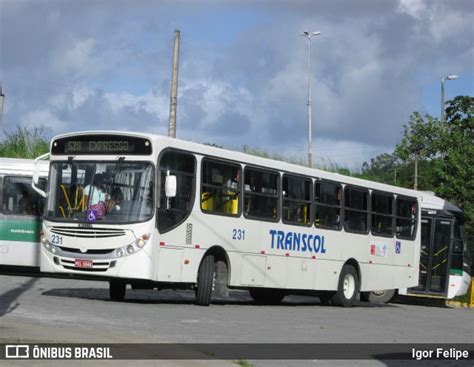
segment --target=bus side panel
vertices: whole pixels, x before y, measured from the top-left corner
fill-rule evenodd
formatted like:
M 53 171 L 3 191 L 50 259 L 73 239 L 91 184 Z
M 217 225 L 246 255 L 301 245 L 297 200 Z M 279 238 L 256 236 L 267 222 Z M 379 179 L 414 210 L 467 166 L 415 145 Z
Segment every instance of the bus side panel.
M 403 271 L 403 268 L 397 269 L 391 266 L 380 264 L 376 264 L 374 263 L 370 264 L 364 263 L 366 264 L 359 264 L 361 273 L 361 282 L 360 291 L 367 291 L 387 289 L 394 289 L 394 271 L 399 272 L 399 270 Z
M 287 273 L 286 288 L 291 289 L 314 289 L 315 267 L 316 260 L 309 258 L 303 258 L 293 257 L 288 259 L 287 266 Z
M 157 280 L 163 282 L 179 282 L 181 279 L 181 275 L 183 260 L 183 256 L 184 250 L 176 248 L 160 248 L 158 258 Z
M 340 273 L 340 270 L 344 264 L 342 262 L 338 261 L 316 260 L 315 270 L 315 274 L 314 289 L 319 290 L 337 290 Z M 338 269 L 337 271 L 334 269 Z
M 283 256 L 270 255 L 266 257 L 265 282 L 264 286 L 270 288 L 286 288 L 286 278 L 281 276 L 281 269 L 286 269 L 288 258 L 289 257 Z
M 186 283 L 197 283 L 197 276 L 201 260 L 204 255 L 205 250 L 187 247 L 183 249 L 181 271 L 181 277 L 180 281 Z
M 24 266 L 39 267 L 40 265 L 39 243 L 35 242 L 4 241 L 0 241 L 0 264 L 3 265 Z
M 39 232 L 42 224 L 36 218 L 32 217 L 23 218 L 16 216 L 10 216 L 0 215 L 0 265 L 7 265 L 26 266 L 39 267 Z
M 243 258 L 243 254 L 238 252 L 227 252 L 229 259 L 230 263 L 230 268 L 229 285 L 232 286 L 237 286 L 241 285 L 240 283 L 242 264 Z

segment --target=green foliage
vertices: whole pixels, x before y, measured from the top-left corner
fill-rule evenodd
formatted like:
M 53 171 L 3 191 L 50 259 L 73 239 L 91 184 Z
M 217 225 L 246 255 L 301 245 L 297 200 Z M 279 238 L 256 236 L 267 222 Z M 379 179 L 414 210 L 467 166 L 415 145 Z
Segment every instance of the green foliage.
M 439 140 L 442 128 L 438 121 L 429 115 L 425 115 L 424 119 L 417 111 L 410 116 L 410 119 L 408 125 L 404 125 L 404 131 L 402 141 L 395 147 L 395 156 L 403 160 L 407 160 L 416 156 L 417 156 L 423 159 L 432 159 L 438 152 L 436 143 Z
M 436 194 L 451 201 L 461 207 L 469 220 L 470 233 L 474 232 L 474 97 L 459 96 L 448 102 L 448 106 L 446 110 L 447 124 L 438 143 L 438 149 L 442 153 L 437 163 L 433 168 L 438 179 L 438 184 L 435 190 Z
M 0 157 L 19 158 L 34 158 L 49 151 L 49 142 L 43 135 L 42 130 L 37 128 L 30 130 L 24 127 L 17 126 L 17 130 L 12 133 L 5 132 L 6 138 L 0 142 Z
M 360 177 L 367 179 L 409 188 L 413 188 L 415 158 L 418 158 L 418 190 L 433 191 L 437 195 L 459 206 L 464 211 L 467 220 L 466 227 L 470 233 L 474 233 L 474 103 L 474 98 L 469 96 L 458 96 L 447 102 L 445 127 L 429 115 L 422 116 L 416 112 L 411 115 L 408 124 L 404 126 L 404 130 L 402 139 L 392 154 L 382 154 L 364 163 Z

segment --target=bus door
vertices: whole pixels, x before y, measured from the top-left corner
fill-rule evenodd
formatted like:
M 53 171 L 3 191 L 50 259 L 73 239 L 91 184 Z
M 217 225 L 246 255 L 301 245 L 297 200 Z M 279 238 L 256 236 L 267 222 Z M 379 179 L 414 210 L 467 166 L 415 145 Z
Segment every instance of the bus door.
M 422 225 L 420 261 L 419 286 L 410 289 L 410 293 L 424 293 L 443 296 L 447 294 L 448 273 L 449 265 L 451 242 L 452 220 L 450 219 L 431 217 L 422 217 Z

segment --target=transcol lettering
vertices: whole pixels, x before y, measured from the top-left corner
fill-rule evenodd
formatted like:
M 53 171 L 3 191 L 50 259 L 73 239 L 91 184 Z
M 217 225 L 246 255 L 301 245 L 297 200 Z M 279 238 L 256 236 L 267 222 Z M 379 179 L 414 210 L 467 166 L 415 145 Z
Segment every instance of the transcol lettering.
M 273 230 L 268 231 L 271 236 L 271 248 L 274 248 L 284 250 L 298 251 L 303 252 L 326 253 L 325 245 L 324 240 L 324 236 L 303 233 L 291 232 L 286 232 L 279 230 Z

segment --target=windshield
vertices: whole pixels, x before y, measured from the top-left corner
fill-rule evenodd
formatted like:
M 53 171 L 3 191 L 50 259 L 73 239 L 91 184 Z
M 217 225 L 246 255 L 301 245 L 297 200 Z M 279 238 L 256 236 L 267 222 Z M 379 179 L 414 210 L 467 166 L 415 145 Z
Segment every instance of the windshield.
M 147 162 L 125 162 L 121 160 L 112 162 L 51 162 L 50 169 L 49 192 L 46 209 L 45 218 L 51 220 L 73 222 L 104 223 L 120 223 L 141 222 L 151 218 L 153 211 L 153 200 L 154 172 L 152 164 Z

